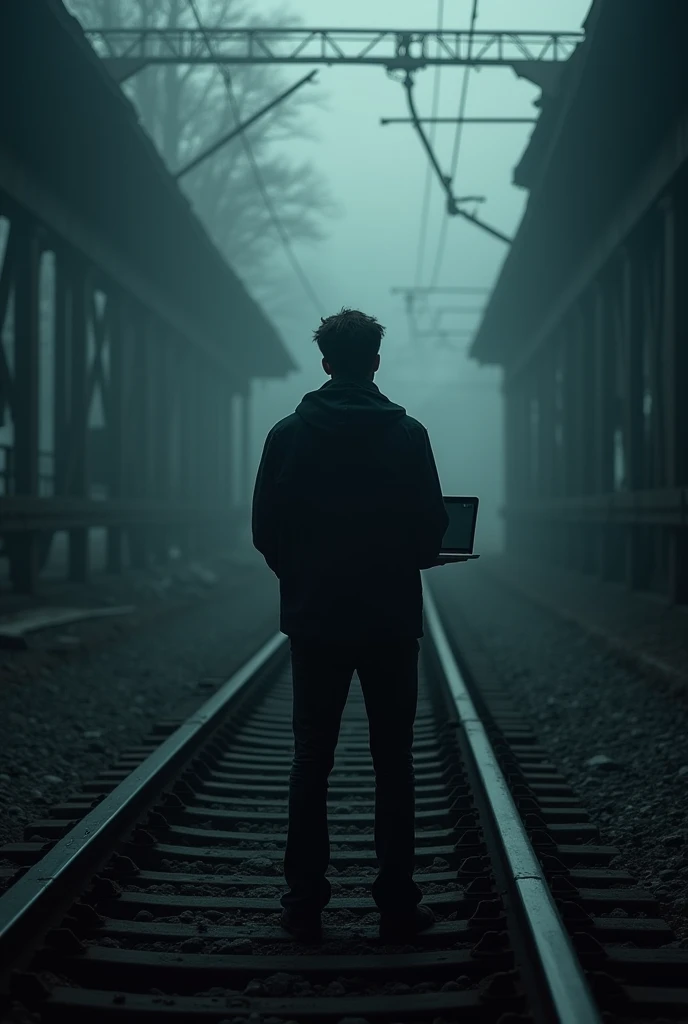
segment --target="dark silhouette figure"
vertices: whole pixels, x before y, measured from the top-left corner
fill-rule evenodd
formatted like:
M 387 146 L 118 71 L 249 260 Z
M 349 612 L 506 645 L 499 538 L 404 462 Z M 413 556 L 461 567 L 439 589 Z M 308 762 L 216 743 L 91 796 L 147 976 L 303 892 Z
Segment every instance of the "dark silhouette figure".
M 375 845 L 380 870 L 371 890 L 381 914 L 381 936 L 414 933 L 433 924 L 431 909 L 418 906 L 422 893 L 414 881 L 414 779 L 412 753 L 413 729 L 417 703 L 419 638 L 423 635 L 421 570 L 436 564 L 448 521 L 427 429 L 383 395 L 372 381 L 380 363 L 379 349 L 384 330 L 375 318 L 347 309 L 322 321 L 313 336 L 323 354 L 322 366 L 332 380 L 304 397 L 294 413 L 277 423 L 267 436 L 257 477 L 253 503 L 253 540 L 280 581 L 281 629 L 291 640 L 295 753 L 289 786 L 289 823 L 284 868 L 289 891 L 282 899 L 284 927 L 300 938 L 318 938 L 321 912 L 331 897 L 326 873 L 330 855 L 326 799 L 342 715 L 353 673 L 358 672 L 369 721 L 370 744 L 376 780 Z

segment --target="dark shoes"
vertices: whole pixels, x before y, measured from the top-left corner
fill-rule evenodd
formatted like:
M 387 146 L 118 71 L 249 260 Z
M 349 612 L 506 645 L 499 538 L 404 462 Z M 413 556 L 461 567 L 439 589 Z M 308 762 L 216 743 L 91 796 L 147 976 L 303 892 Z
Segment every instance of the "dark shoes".
M 281 926 L 298 941 L 306 943 L 320 942 L 322 936 L 321 914 L 317 913 L 305 915 L 288 908 L 284 908 L 281 915 Z
M 435 923 L 435 915 L 430 907 L 423 905 L 418 905 L 410 912 L 399 913 L 383 912 L 380 917 L 379 937 L 383 942 L 394 943 L 404 943 L 412 939 L 415 935 L 428 929 Z

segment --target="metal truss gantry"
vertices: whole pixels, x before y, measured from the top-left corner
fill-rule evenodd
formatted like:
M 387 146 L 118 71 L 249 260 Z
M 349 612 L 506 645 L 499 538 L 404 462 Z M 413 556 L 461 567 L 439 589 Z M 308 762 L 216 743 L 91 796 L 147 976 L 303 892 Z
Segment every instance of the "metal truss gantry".
M 86 34 L 116 78 L 121 81 L 149 64 L 326 64 L 366 64 L 409 72 L 435 65 L 450 66 L 498 67 L 567 60 L 583 37 L 581 33 L 512 31 L 474 32 L 430 29 L 426 30 L 291 28 L 278 27 L 246 28 L 207 27 L 203 30 L 188 28 L 116 28 L 104 26 L 87 30 Z M 209 52 L 206 40 L 210 40 L 213 49 Z
M 411 120 L 444 192 L 448 215 L 461 217 L 500 241 L 510 244 L 510 236 L 462 208 L 468 198 L 454 196 L 451 177 L 444 174 L 418 115 L 413 98 L 414 73 L 429 66 L 510 67 L 519 75 L 540 84 L 558 81 L 559 64 L 568 59 L 583 37 L 581 33 L 504 31 L 476 32 L 473 25 L 469 30 L 429 30 L 289 28 L 279 27 L 230 28 L 201 26 L 194 28 L 129 28 L 93 27 L 86 34 L 115 79 L 122 83 L 149 65 L 208 64 L 219 66 L 287 63 L 292 64 L 381 65 L 389 72 L 403 72 Z

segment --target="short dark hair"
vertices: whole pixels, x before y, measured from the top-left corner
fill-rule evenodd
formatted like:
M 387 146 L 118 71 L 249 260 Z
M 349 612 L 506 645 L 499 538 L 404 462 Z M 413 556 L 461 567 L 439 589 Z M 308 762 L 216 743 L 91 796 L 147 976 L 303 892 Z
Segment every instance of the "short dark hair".
M 379 351 L 385 329 L 375 317 L 367 315 L 357 310 L 342 308 L 339 313 L 321 319 L 320 326 L 314 331 L 313 340 L 317 343 L 324 358 L 328 362 L 335 373 L 363 376 L 370 372 L 375 357 Z

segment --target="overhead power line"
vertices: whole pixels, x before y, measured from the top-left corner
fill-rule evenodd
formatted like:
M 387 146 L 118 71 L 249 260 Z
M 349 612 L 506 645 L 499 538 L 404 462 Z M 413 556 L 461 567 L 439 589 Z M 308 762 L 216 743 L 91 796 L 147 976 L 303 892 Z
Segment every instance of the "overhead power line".
M 444 175 L 431 145 L 419 121 L 413 97 L 413 78 L 411 74 L 407 73 L 403 84 L 407 94 L 407 100 L 413 124 L 445 193 L 447 200 L 447 213 L 452 216 L 460 216 L 470 221 L 494 237 L 509 244 L 513 242 L 511 238 L 474 215 L 462 209 L 459 204 L 471 201 L 476 202 L 483 202 L 483 197 L 468 196 L 458 197 L 453 194 L 451 176 Z
M 487 294 L 492 290 L 488 287 L 484 286 L 475 287 L 471 286 L 428 286 L 424 287 L 410 286 L 398 286 L 391 288 L 391 294 L 417 295 L 440 294 L 459 294 L 470 295 Z
M 213 155 L 228 143 L 241 134 L 250 126 L 297 90 L 307 82 L 312 81 L 317 72 L 316 70 L 305 76 L 248 118 L 236 126 L 198 154 L 174 173 L 174 178 L 179 179 L 187 174 Z
M 432 183 L 432 167 L 428 162 L 426 169 L 420 227 L 420 231 L 416 265 L 415 282 L 419 286 L 422 277 L 427 239 L 429 209 Z M 441 67 L 437 64 L 434 74 L 432 105 L 432 113 L 433 125 L 430 131 L 430 144 L 434 144 L 435 132 L 435 121 L 437 117 L 439 108 Z M 442 32 L 444 11 L 444 0 L 438 0 L 437 11 L 437 26 L 438 36 Z
M 446 117 L 431 117 L 427 118 L 419 117 L 418 124 L 475 124 L 486 125 L 521 124 L 536 124 L 537 118 L 532 117 L 465 117 L 461 119 Z M 383 126 L 391 124 L 405 124 L 414 123 L 412 118 L 403 118 L 381 118 L 379 123 Z
M 450 165 L 450 181 L 454 181 L 457 168 L 463 134 L 462 130 L 465 116 L 471 67 L 468 63 L 464 69 L 456 129 Z M 444 255 L 448 222 L 448 218 L 444 217 L 441 223 L 437 249 L 431 279 L 431 284 L 435 284 L 438 278 Z M 473 4 L 472 8 L 467 51 L 469 61 L 471 56 L 478 12 L 478 0 L 472 0 Z
M 266 187 L 251 144 L 245 132 L 240 136 L 259 191 L 269 216 L 277 232 L 294 271 L 306 293 L 320 316 L 325 311 L 325 307 L 312 286 L 293 250 L 290 239 L 275 209 Z M 215 63 L 224 81 L 235 122 L 239 124 L 241 120 L 239 106 L 229 71 L 222 64 L 218 58 Z M 203 36 L 206 48 L 211 56 L 215 57 L 211 40 L 207 31 L 201 20 L 195 0 L 187 0 L 197 25 Z

